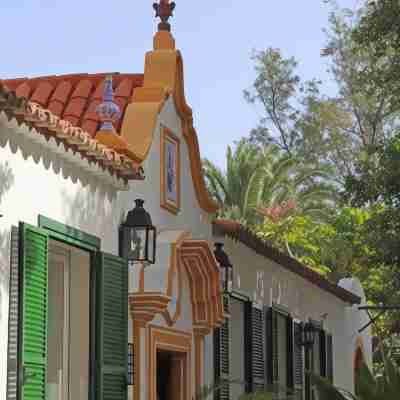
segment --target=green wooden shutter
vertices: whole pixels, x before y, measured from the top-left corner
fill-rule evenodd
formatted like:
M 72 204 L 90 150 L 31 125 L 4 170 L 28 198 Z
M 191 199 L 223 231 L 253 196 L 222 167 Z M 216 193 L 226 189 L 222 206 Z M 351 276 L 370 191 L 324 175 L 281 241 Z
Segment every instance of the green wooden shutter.
M 306 372 L 305 377 L 305 400 L 311 400 L 311 380 L 309 372 L 312 370 L 312 349 L 310 348 L 306 348 L 305 351 L 305 368 Z
M 326 343 L 327 349 L 326 353 L 327 361 L 327 377 L 332 384 L 333 382 L 333 338 L 331 334 L 327 334 L 326 337 Z
M 7 392 L 6 396 L 7 400 L 16 400 L 17 398 L 18 356 L 18 324 L 19 284 L 19 233 L 17 227 L 13 226 L 11 230 L 10 251 L 10 268 L 9 291 L 9 307 L 8 330 L 7 366 Z
M 230 340 L 229 336 L 230 322 L 229 318 L 226 318 L 222 326 L 214 330 L 214 378 L 216 383 L 221 383 L 221 381 L 228 380 L 230 377 Z M 230 396 L 230 385 L 227 383 L 221 385 L 218 390 L 216 390 L 214 398 L 217 400 L 229 400 Z
M 273 323 L 273 312 L 272 308 L 267 308 L 266 311 L 266 330 L 265 328 L 266 334 L 266 375 L 268 385 L 273 385 L 274 375 L 273 351 L 273 331 L 272 327 Z
M 18 375 L 18 396 L 20 400 L 45 400 L 47 396 L 47 337 L 48 303 L 48 234 L 42 229 L 21 223 L 19 229 L 22 246 L 20 252 L 19 288 L 19 352 Z
M 279 359 L 278 334 L 279 336 L 278 329 L 278 314 L 275 310 L 272 313 L 272 350 L 273 358 L 272 356 L 273 366 L 273 381 L 274 385 L 279 383 Z
M 320 338 L 320 374 L 323 378 L 327 376 L 326 359 L 326 334 L 324 330 L 321 330 L 319 334 Z
M 249 336 L 251 340 L 250 349 L 251 350 L 249 363 L 250 369 L 248 378 L 250 383 L 249 391 L 252 392 L 263 391 L 265 388 L 265 355 L 264 344 L 265 338 L 264 329 L 265 325 L 263 309 L 258 307 L 256 304 L 249 303 L 250 320 L 248 325 L 250 332 Z
M 295 322 L 294 325 L 294 387 L 296 391 L 299 395 L 299 399 L 303 399 L 304 371 L 303 346 L 301 346 L 302 326 L 300 322 Z
M 279 383 L 278 364 L 278 313 L 271 307 L 267 310 L 266 325 L 266 335 L 267 339 L 266 342 L 267 352 L 266 350 L 267 358 L 267 381 L 269 385 L 277 384 Z
M 98 339 L 97 348 L 97 377 L 96 382 L 97 400 L 127 400 L 127 378 L 128 355 L 128 263 L 123 259 L 106 253 L 97 253 L 96 267 L 97 277 L 97 316 L 98 324 L 97 335 Z
M 252 342 L 252 302 L 250 301 L 243 302 L 244 310 L 244 364 L 245 393 L 250 393 L 252 390 Z
M 294 345 L 293 340 L 294 342 L 293 335 L 293 320 L 291 316 L 287 316 L 287 386 L 290 390 L 294 388 Z

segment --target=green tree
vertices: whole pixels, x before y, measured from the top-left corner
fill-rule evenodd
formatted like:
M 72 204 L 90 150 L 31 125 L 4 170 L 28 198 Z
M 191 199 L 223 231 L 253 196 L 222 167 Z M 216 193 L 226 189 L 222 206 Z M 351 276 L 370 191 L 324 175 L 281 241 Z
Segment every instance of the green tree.
M 203 169 L 209 191 L 220 206 L 219 216 L 244 222 L 254 217 L 254 209 L 259 202 L 261 197 L 263 176 L 262 171 L 262 162 L 259 150 L 242 139 L 237 145 L 234 152 L 231 146 L 228 146 L 226 157 L 226 172 L 220 169 L 207 159 L 203 160 Z
M 365 47 L 361 52 L 359 44 L 354 40 L 353 29 L 358 22 L 360 13 L 340 9 L 333 0 L 328 0 L 331 10 L 328 29 L 326 31 L 327 42 L 321 54 L 330 61 L 330 72 L 337 84 L 338 94 L 332 98 L 321 93 L 321 82 L 314 80 L 303 82 L 296 73 L 297 61 L 292 57 L 284 58 L 279 49 L 269 48 L 263 51 L 255 52 L 252 58 L 255 66 L 256 78 L 250 88 L 244 92 L 246 100 L 260 109 L 263 116 L 259 124 L 250 134 L 250 140 L 257 144 L 274 143 L 291 156 L 299 158 L 317 167 L 328 165 L 334 169 L 334 182 L 342 189 L 347 175 L 354 173 L 355 165 L 359 158 L 374 151 L 377 144 L 392 136 L 393 128 L 398 124 L 399 102 L 389 98 L 380 90 L 371 91 L 364 81 L 360 80 L 360 71 L 373 67 L 375 63 L 375 56 Z
M 275 219 L 266 217 L 263 223 L 253 228 L 259 237 L 269 242 L 275 247 L 286 253 L 335 282 L 344 277 L 354 276 L 359 278 L 364 288 L 368 300 L 373 304 L 385 303 L 400 304 L 399 277 L 394 270 L 383 263 L 373 245 L 368 239 L 371 229 L 371 223 L 381 211 L 381 207 L 374 207 L 367 209 L 344 207 L 336 212 L 334 216 L 328 221 L 323 223 L 314 221 L 308 217 L 300 215 L 285 215 L 281 218 Z M 387 316 L 386 320 L 381 320 L 382 324 L 391 323 L 396 317 L 395 313 Z
M 259 207 L 275 207 L 289 201 L 296 204 L 296 210 L 319 218 L 327 213 L 332 202 L 333 191 L 325 185 L 318 182 L 308 186 L 308 181 L 313 178 L 326 176 L 326 171 L 314 169 L 303 165 L 297 160 L 281 152 L 276 145 L 268 145 L 261 147 L 254 145 L 243 139 L 237 145 L 235 151 L 228 145 L 226 165 L 226 172 L 221 170 L 208 160 L 204 160 L 203 164 L 205 177 L 210 192 L 220 206 L 219 216 L 237 220 L 247 223 L 255 223 L 261 220 L 256 211 Z
M 356 42 L 359 46 L 359 52 L 367 50 L 372 57 L 374 62 L 366 68 L 360 71 L 360 81 L 364 83 L 370 92 L 382 92 L 390 102 L 396 104 L 400 96 L 400 63 L 399 59 L 400 47 L 400 32 L 398 28 L 400 17 L 400 2 L 397 0 L 378 0 L 376 1 L 369 1 L 362 10 L 361 18 L 353 32 L 353 36 Z

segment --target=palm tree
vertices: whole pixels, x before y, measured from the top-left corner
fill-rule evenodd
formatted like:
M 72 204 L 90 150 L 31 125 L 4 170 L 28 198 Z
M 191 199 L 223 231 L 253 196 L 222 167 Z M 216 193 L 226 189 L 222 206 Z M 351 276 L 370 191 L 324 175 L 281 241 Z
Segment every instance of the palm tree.
M 237 145 L 234 152 L 230 146 L 228 146 L 226 158 L 226 171 L 223 171 L 206 158 L 203 162 L 204 172 L 209 191 L 220 206 L 219 216 L 240 221 L 245 222 L 254 217 L 254 209 L 260 201 L 262 194 L 264 177 L 262 173 L 263 162 L 258 148 L 242 139 Z
M 262 216 L 267 217 L 269 210 L 287 205 L 297 205 L 291 208 L 291 212 L 299 212 L 315 216 L 325 214 L 333 195 L 332 190 L 317 180 L 327 176 L 327 171 L 304 166 L 296 159 L 282 153 L 276 145 L 267 145 L 261 148 L 250 143 L 246 139 L 242 139 L 237 145 L 234 151 L 228 146 L 226 162 L 226 172 L 220 169 L 207 159 L 203 161 L 204 172 L 209 191 L 220 206 L 219 217 L 237 220 L 243 223 L 254 223 L 259 221 Z

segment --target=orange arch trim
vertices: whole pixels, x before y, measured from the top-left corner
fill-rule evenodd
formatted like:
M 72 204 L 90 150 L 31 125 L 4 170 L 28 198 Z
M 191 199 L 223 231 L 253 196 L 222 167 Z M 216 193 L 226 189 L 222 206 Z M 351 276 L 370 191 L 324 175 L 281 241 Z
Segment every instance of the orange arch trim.
M 202 240 L 185 240 L 180 247 L 179 252 L 179 256 L 188 276 L 193 310 L 193 324 L 194 328 L 200 330 L 203 328 L 211 329 L 220 326 L 224 320 L 224 313 L 220 285 L 220 276 L 218 264 L 206 241 Z

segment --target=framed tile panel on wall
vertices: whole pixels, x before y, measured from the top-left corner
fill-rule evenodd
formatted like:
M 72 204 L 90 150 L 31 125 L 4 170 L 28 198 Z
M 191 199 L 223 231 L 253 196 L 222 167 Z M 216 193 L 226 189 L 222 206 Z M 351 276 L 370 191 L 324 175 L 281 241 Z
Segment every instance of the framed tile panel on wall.
M 161 207 L 174 214 L 178 213 L 180 209 L 181 182 L 180 159 L 180 139 L 168 129 L 166 127 L 162 127 L 161 133 L 160 166 L 160 178 Z

